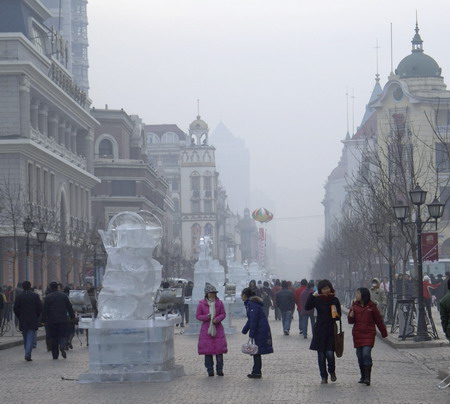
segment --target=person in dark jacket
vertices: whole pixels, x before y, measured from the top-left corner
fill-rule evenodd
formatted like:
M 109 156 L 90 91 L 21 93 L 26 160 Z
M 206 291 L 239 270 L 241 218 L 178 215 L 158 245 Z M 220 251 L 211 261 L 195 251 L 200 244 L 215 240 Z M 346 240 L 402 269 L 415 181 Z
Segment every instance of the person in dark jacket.
M 272 307 L 273 307 L 272 296 L 272 291 L 267 281 L 264 281 L 261 291 L 264 306 L 263 308 L 265 313 L 267 317 L 268 318 L 271 306 Z
M 377 326 L 383 338 L 387 337 L 387 331 L 379 310 L 376 304 L 371 301 L 371 292 L 366 288 L 359 288 L 356 292 L 356 297 L 348 314 L 348 324 L 354 324 L 352 332 L 354 344 L 359 365 L 361 376 L 359 383 L 365 383 L 368 387 L 371 383 L 371 379 L 372 361 L 371 352 L 375 342 L 376 331 L 375 326 Z
M 58 291 L 58 282 L 51 282 L 49 286 L 50 288 L 50 293 L 45 297 L 42 316 L 42 322 L 47 325 L 51 341 L 51 347 L 53 359 L 58 359 L 60 351 L 63 358 L 66 358 L 66 350 L 65 350 L 67 338 L 67 326 L 69 319 L 74 322 L 75 316 L 74 311 L 68 297 L 65 293 Z
M 293 292 L 288 289 L 288 284 L 286 281 L 282 281 L 281 286 L 282 289 L 277 293 L 275 298 L 276 302 L 276 306 L 280 309 L 282 319 L 282 323 L 284 335 L 289 335 L 290 328 L 293 315 L 295 308 L 295 298 Z
M 241 297 L 246 307 L 248 320 L 242 330 L 243 335 L 249 333 L 249 337 L 254 340 L 254 344 L 258 345 L 258 353 L 253 356 L 254 365 L 251 373 L 246 376 L 253 379 L 258 379 L 262 377 L 262 355 L 273 353 L 272 337 L 270 327 L 266 316 L 263 309 L 263 302 L 261 298 L 254 295 L 254 292 L 249 288 L 245 288 L 242 292 Z
M 303 291 L 300 297 L 301 303 L 301 310 L 300 315 L 301 313 L 302 327 L 301 326 L 304 339 L 307 339 L 308 329 L 308 318 L 311 323 L 311 332 L 313 331 L 315 323 L 314 310 L 306 310 L 306 303 L 310 295 L 314 293 L 314 281 L 311 279 L 307 285 L 307 288 Z
M 440 315 L 442 327 L 446 337 L 450 342 L 450 278 L 448 278 L 447 283 L 447 294 L 441 299 L 440 304 Z
M 249 283 L 249 288 L 253 291 L 256 296 L 261 297 L 261 289 L 257 287 L 256 281 L 255 280 L 251 280 Z
M 36 339 L 36 332 L 39 326 L 39 321 L 42 310 L 42 304 L 38 295 L 31 291 L 31 283 L 28 281 L 24 281 L 21 285 L 23 289 L 22 293 L 15 299 L 13 310 L 19 322 L 19 328 L 22 333 L 25 352 L 25 361 L 32 361 L 31 356 L 34 342 Z
M 335 296 L 335 292 L 330 281 L 325 279 L 318 282 L 317 291 L 309 296 L 305 306 L 305 310 L 311 310 L 315 308 L 317 311 L 317 320 L 314 327 L 313 336 L 310 349 L 318 352 L 318 361 L 322 384 L 328 383 L 328 375 L 329 372 L 332 382 L 337 381 L 335 370 L 335 359 L 334 355 L 335 349 L 334 335 L 336 322 L 341 316 L 341 307 L 339 299 Z M 328 364 L 328 372 L 327 374 L 327 362 Z

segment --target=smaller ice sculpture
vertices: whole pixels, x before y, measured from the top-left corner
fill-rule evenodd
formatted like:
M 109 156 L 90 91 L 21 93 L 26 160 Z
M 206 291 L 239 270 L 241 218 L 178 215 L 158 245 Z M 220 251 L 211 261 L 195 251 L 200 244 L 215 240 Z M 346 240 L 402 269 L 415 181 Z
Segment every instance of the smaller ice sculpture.
M 131 212 L 122 212 L 114 216 L 109 223 L 107 231 L 99 231 L 108 254 L 108 262 L 103 281 L 103 288 L 99 296 L 98 309 L 99 309 L 98 318 L 105 320 L 144 320 L 149 318 L 153 312 L 153 305 L 154 297 L 161 281 L 161 265 L 152 258 L 152 252 L 159 243 L 161 236 L 161 226 L 155 217 L 148 212 L 141 211 L 137 213 Z

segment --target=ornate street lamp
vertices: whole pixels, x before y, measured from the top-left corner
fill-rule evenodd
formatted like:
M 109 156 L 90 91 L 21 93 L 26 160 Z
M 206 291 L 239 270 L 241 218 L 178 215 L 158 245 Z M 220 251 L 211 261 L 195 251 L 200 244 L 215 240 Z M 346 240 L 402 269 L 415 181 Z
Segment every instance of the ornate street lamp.
M 415 224 L 417 237 L 418 277 L 418 309 L 417 332 L 415 339 L 415 341 L 426 341 L 432 339 L 429 335 L 425 318 L 425 313 L 423 291 L 423 274 L 422 241 L 422 231 L 425 225 L 432 219 L 435 221 L 437 229 L 437 220 L 443 216 L 444 209 L 444 205 L 440 203 L 436 197 L 431 204 L 428 205 L 428 209 L 430 216 L 425 222 L 422 221 L 421 216 L 421 206 L 425 203 L 427 191 L 422 190 L 418 183 L 413 190 L 409 192 L 412 204 L 417 205 L 417 210 L 416 217 L 414 222 L 405 222 L 409 212 L 409 207 L 405 205 L 394 206 L 394 211 L 397 219 L 403 224 Z
M 41 280 L 42 292 L 44 295 L 44 275 L 43 263 L 44 253 L 44 245 L 46 241 L 48 233 L 44 231 L 44 228 L 42 224 L 38 232 L 36 232 L 38 242 L 39 242 L 41 253 L 41 260 L 40 264 Z
M 23 223 L 23 227 L 26 234 L 26 249 L 25 270 L 25 277 L 27 281 L 29 278 L 28 262 L 29 258 L 30 244 L 29 239 L 29 235 L 33 229 L 34 223 L 30 218 L 29 216 L 28 216 Z

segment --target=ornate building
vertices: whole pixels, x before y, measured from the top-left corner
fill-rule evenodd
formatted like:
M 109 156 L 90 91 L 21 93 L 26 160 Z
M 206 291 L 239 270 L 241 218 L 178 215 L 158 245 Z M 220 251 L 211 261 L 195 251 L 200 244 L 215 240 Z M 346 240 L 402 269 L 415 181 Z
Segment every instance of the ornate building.
M 78 235 L 87 233 L 91 219 L 91 190 L 99 181 L 93 174 L 93 148 L 94 130 L 98 123 L 90 113 L 90 101 L 85 93 L 75 82 L 66 67 L 68 61 L 63 40 L 43 24 L 52 16 L 38 0 L 5 0 L 0 3 L 0 14 L 2 18 L 0 29 L 0 136 L 1 203 L 0 222 L 3 239 L 0 248 L 0 282 L 10 284 L 28 278 L 36 286 L 56 279 L 65 283 L 78 281 L 77 274 L 81 265 L 77 252 L 72 248 Z M 42 225 L 48 233 L 45 257 L 35 247 L 35 232 Z M 32 239 L 29 257 L 26 256 L 25 235 L 22 223 L 28 215 L 35 226 L 30 235 Z M 15 203 L 7 203 L 12 197 Z

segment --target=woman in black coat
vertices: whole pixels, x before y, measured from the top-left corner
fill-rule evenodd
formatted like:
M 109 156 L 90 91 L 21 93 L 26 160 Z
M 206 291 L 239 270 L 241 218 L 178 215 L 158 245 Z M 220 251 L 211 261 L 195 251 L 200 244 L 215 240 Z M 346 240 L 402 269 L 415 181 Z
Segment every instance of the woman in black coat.
M 320 373 L 322 379 L 321 384 L 328 383 L 328 374 L 329 372 L 332 382 L 336 381 L 334 350 L 335 352 L 334 333 L 336 320 L 341 317 L 341 308 L 339 300 L 335 296 L 335 292 L 329 280 L 321 280 L 318 284 L 318 291 L 308 297 L 305 308 L 307 310 L 311 310 L 315 308 L 317 311 L 317 317 L 313 332 L 313 336 L 310 348 L 312 350 L 316 350 L 318 354 L 318 361 Z M 328 363 L 328 373 L 327 372 L 327 361 Z
M 258 353 L 253 356 L 254 364 L 252 372 L 246 376 L 250 378 L 261 378 L 262 360 L 261 354 L 262 355 L 273 353 L 272 339 L 270 327 L 265 313 L 263 307 L 264 306 L 263 301 L 260 297 L 254 295 L 254 292 L 249 288 L 245 288 L 242 292 L 241 297 L 246 307 L 248 320 L 242 331 L 243 335 L 249 333 L 249 337 L 254 340 L 254 344 L 258 346 Z

